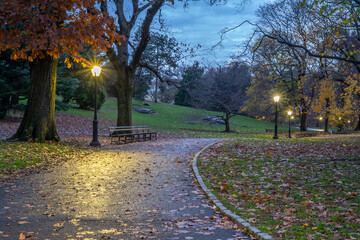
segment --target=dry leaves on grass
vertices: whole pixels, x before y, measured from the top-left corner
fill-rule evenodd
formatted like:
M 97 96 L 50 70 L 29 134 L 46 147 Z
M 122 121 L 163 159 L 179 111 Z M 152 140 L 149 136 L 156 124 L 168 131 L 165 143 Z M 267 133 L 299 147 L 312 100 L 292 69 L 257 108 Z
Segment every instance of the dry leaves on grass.
M 358 228 L 359 218 L 360 185 L 359 181 L 360 163 L 360 138 L 343 139 L 275 141 L 255 140 L 239 141 L 232 143 L 219 145 L 210 149 L 203 154 L 199 163 L 201 173 L 213 191 L 230 203 L 234 211 L 263 230 L 276 237 L 283 238 L 292 238 L 303 237 L 308 239 L 323 238 L 333 238 L 360 237 L 360 233 Z

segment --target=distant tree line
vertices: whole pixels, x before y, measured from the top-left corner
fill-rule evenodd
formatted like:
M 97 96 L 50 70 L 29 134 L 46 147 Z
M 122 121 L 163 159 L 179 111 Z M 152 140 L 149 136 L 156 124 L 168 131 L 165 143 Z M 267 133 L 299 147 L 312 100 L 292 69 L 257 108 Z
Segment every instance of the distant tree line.
M 343 1 L 291 0 L 287 1 L 279 0 L 262 5 L 258 11 L 259 20 L 255 26 L 255 32 L 248 45 L 253 57 L 251 70 L 253 79 L 247 93 L 247 99 L 243 111 L 250 115 L 272 117 L 273 113 L 273 97 L 276 93 L 282 97 L 280 102 L 283 111 L 291 110 L 300 116 L 300 131 L 306 131 L 309 118 L 315 121 L 324 120 L 325 130 L 328 131 L 330 125 L 341 130 L 345 127 L 356 130 L 360 130 L 360 50 L 360 1 Z

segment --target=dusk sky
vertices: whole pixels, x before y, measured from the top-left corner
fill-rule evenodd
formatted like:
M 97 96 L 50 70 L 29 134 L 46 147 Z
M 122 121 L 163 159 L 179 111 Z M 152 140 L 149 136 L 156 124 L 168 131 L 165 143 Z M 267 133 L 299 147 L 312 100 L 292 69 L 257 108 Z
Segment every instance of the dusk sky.
M 176 2 L 174 6 L 166 6 L 162 9 L 162 13 L 165 17 L 175 38 L 179 41 L 194 45 L 201 44 L 202 46 L 198 60 L 206 64 L 222 64 L 228 62 L 231 56 L 240 48 L 237 47 L 244 42 L 252 31 L 252 27 L 246 24 L 234 31 L 226 35 L 226 40 L 222 42 L 222 47 L 217 47 L 213 53 L 207 50 L 220 41 L 220 31 L 228 27 L 233 27 L 241 23 L 246 20 L 250 20 L 252 22 L 256 22 L 256 9 L 267 1 L 257 0 L 248 1 L 242 9 L 238 9 L 240 0 L 229 0 L 226 5 L 210 6 L 202 1 L 195 3 L 191 3 L 188 8 L 184 9 L 182 3 Z

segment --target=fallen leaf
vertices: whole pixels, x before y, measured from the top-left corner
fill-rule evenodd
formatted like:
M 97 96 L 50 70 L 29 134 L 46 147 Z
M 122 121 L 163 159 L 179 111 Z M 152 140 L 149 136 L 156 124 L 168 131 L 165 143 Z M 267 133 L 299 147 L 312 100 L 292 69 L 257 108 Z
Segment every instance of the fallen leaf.
M 19 240 L 25 240 L 26 238 L 26 236 L 22 233 L 20 233 Z

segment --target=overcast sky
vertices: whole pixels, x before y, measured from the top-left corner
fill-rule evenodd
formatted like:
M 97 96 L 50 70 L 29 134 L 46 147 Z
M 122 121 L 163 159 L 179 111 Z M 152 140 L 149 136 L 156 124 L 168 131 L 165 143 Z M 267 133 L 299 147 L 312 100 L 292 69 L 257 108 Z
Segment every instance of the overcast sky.
M 240 11 L 238 3 L 242 0 L 228 0 L 228 3 L 224 5 L 210 6 L 202 1 L 195 3 L 184 9 L 182 3 L 176 2 L 174 6 L 165 6 L 162 11 L 167 23 L 175 38 L 179 41 L 194 45 L 201 44 L 202 48 L 199 52 L 201 55 L 197 59 L 206 64 L 223 64 L 229 61 L 231 55 L 235 53 L 240 45 L 246 40 L 251 32 L 251 26 L 247 24 L 228 34 L 226 40 L 222 42 L 223 47 L 217 47 L 214 52 L 206 51 L 220 41 L 220 31 L 228 27 L 236 26 L 246 20 L 250 20 L 252 22 L 256 22 L 256 9 L 266 1 L 260 0 L 256 0 L 248 1 L 246 5 Z

